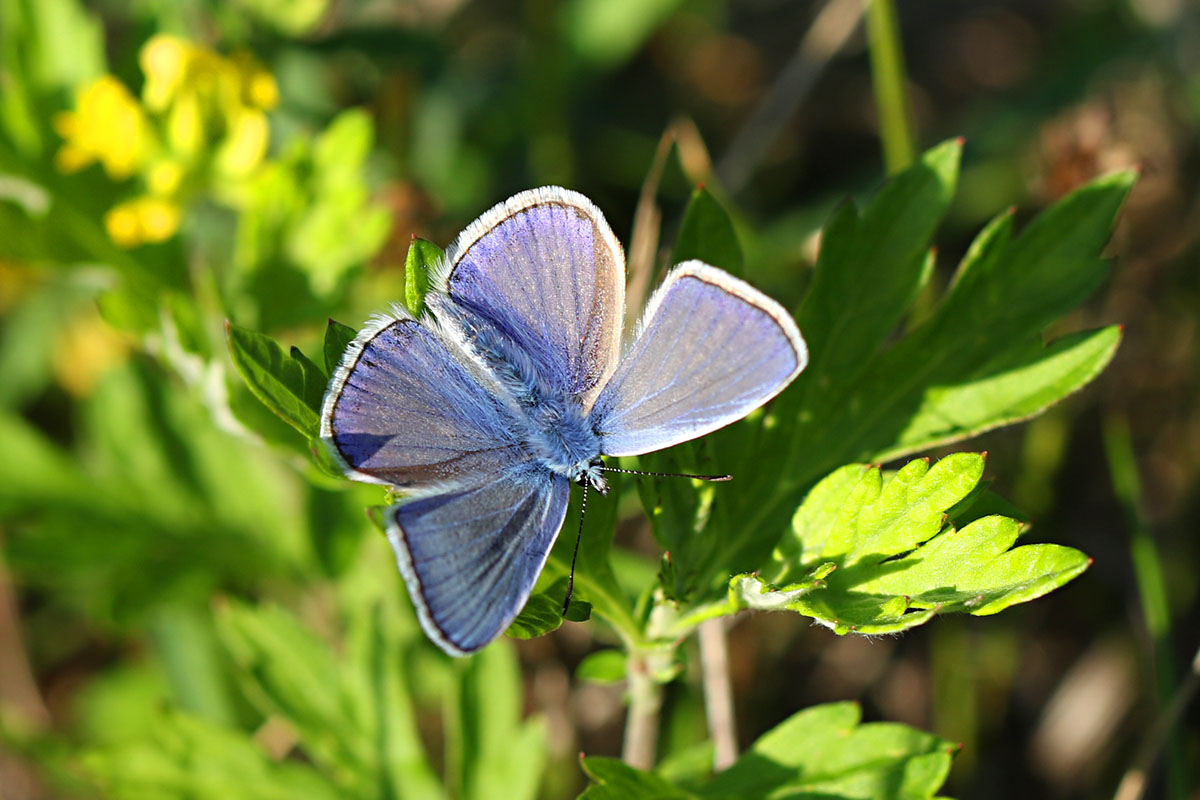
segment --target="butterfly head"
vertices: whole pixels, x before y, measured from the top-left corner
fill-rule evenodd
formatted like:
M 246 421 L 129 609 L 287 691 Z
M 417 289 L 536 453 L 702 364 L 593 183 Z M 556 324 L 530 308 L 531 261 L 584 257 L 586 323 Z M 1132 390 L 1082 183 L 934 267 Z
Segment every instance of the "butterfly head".
M 581 486 L 588 484 L 603 495 L 608 494 L 609 486 L 603 475 L 603 461 L 598 455 L 585 464 L 581 464 L 572 479 Z

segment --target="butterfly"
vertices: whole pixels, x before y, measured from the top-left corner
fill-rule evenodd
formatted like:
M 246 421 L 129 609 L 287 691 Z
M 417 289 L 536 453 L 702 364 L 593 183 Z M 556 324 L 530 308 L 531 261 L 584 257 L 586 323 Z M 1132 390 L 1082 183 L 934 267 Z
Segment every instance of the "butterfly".
M 623 250 L 600 211 L 585 196 L 556 186 L 525 191 L 490 209 L 458 236 L 431 275 L 425 313 L 417 320 L 403 306 L 371 319 L 347 348 L 323 398 L 321 437 L 348 478 L 395 487 L 404 497 L 385 512 L 387 536 L 425 632 L 452 656 L 473 653 L 503 633 L 525 604 L 563 525 L 572 482 L 606 492 L 603 458 L 647 454 L 695 438 L 735 422 L 780 393 L 807 365 L 807 347 L 792 317 L 782 306 L 738 278 L 698 260 L 673 267 L 653 294 L 631 341 L 623 350 L 625 271 Z

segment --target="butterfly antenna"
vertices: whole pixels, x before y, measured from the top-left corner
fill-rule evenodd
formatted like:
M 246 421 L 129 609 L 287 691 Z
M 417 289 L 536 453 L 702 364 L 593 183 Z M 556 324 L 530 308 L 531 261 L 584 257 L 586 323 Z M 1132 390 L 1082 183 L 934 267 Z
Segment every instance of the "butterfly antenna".
M 588 484 L 585 480 L 582 484 L 583 493 L 582 498 L 579 524 L 577 532 L 577 537 L 572 558 L 567 587 L 562 610 L 562 615 L 565 617 L 569 608 L 573 592 L 573 584 L 575 568 L 582 535 L 588 492 Z
M 687 478 L 712 482 L 722 482 L 732 480 L 733 475 L 703 475 L 630 470 L 606 466 L 601 466 L 598 468 L 604 471 L 636 475 L 656 477 L 670 477 Z

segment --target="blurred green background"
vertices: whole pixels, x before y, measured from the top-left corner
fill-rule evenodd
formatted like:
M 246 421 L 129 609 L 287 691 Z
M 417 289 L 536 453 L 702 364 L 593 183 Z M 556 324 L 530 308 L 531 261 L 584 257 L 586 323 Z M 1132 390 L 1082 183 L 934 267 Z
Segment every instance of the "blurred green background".
M 716 186 L 739 225 L 748 278 L 792 306 L 801 295 L 822 224 L 838 201 L 870 191 L 886 171 L 860 3 L 768 0 L 130 0 L 0 0 L 0 798 L 322 796 L 313 771 L 348 796 L 384 796 L 371 781 L 387 772 L 402 794 L 439 776 L 454 796 L 572 796 L 583 784 L 574 755 L 618 753 L 623 717 L 620 688 L 575 681 L 573 668 L 607 636 L 597 625 L 568 625 L 546 638 L 497 645 L 472 667 L 446 661 L 422 640 L 384 544 L 361 513 L 381 493 L 328 480 L 311 465 L 306 443 L 256 403 L 227 364 L 224 318 L 316 353 L 328 316 L 352 325 L 403 296 L 405 254 L 413 234 L 443 244 L 485 208 L 527 187 L 556 182 L 591 196 L 629 249 L 637 211 L 661 213 L 662 242 L 669 242 L 694 183 Z M 964 743 L 946 792 L 965 797 L 1110 797 L 1166 703 L 1188 673 L 1200 630 L 1200 401 L 1197 353 L 1200 318 L 1200 9 L 1184 0 L 1030 0 L 898 2 L 914 137 L 919 149 L 960 134 L 967 140 L 959 191 L 938 240 L 942 284 L 982 223 L 1008 205 L 1024 220 L 1095 175 L 1136 164 L 1142 172 L 1109 249 L 1114 277 L 1069 327 L 1124 323 L 1126 339 L 1109 371 L 1084 392 L 1026 425 L 985 435 L 970 447 L 989 451 L 988 476 L 1043 530 L 1096 558 L 1084 577 L 1045 599 L 992 619 L 946 618 L 899 638 L 839 637 L 787 615 L 749 615 L 731 630 L 732 677 L 743 744 L 807 704 L 856 697 L 869 718 L 902 721 Z M 704 738 L 704 717 L 694 674 L 668 687 L 660 752 L 667 756 Z M 1200 712 L 1188 708 L 1149 796 L 1188 797 L 1188 760 L 1200 760 Z M 284 712 L 260 699 L 276 660 L 311 662 L 306 703 Z M 617 536 L 628 549 L 656 559 L 641 511 L 631 509 Z M 410 727 L 381 753 L 368 741 L 401 716 Z M 456 736 L 475 742 L 474 755 L 454 751 Z M 659 203 L 638 203 L 648 181 Z

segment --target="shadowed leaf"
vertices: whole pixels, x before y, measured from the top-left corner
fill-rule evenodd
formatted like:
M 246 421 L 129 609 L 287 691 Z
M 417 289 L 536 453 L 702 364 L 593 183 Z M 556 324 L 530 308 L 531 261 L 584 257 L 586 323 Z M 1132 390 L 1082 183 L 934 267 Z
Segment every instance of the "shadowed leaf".
M 320 402 L 324 392 L 324 375 L 306 357 L 302 362 L 287 354 L 270 337 L 226 322 L 228 347 L 234 364 L 253 394 L 265 405 L 308 438 L 317 436 L 319 429 L 319 416 Z
M 352 328 L 329 318 L 323 344 L 323 354 L 327 375 L 333 376 L 341 362 L 342 357 L 351 341 L 356 337 L 356 331 Z

